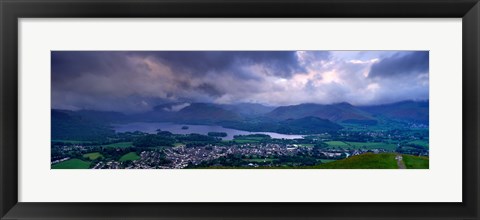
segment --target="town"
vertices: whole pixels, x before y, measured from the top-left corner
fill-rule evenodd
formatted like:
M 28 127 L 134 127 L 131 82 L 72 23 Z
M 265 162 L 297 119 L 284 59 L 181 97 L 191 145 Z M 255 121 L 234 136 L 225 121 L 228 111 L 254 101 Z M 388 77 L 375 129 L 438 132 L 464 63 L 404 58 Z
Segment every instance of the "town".
M 377 132 L 361 133 L 355 132 L 339 133 L 335 138 L 343 140 L 331 140 L 332 136 L 328 134 L 313 136 L 307 136 L 302 139 L 287 140 L 283 139 L 273 139 L 266 135 L 256 135 L 236 136 L 234 140 L 226 141 L 219 138 L 202 135 L 176 135 L 166 132 L 160 132 L 156 135 L 140 133 L 121 134 L 127 139 L 135 137 L 135 142 L 122 142 L 106 145 L 90 143 L 56 143 L 52 145 L 52 168 L 70 162 L 76 162 L 76 166 L 93 169 L 190 169 L 213 168 L 293 168 L 314 166 L 363 154 L 398 153 L 422 156 L 428 156 L 428 147 L 422 146 L 420 138 L 411 134 L 412 141 L 395 142 L 396 138 L 405 139 L 405 135 L 400 132 L 384 134 Z M 169 145 L 166 141 L 170 139 L 176 143 Z M 157 142 L 168 146 L 157 146 L 153 140 Z M 389 138 L 390 142 L 386 142 L 383 138 Z M 368 141 L 361 142 L 368 136 Z

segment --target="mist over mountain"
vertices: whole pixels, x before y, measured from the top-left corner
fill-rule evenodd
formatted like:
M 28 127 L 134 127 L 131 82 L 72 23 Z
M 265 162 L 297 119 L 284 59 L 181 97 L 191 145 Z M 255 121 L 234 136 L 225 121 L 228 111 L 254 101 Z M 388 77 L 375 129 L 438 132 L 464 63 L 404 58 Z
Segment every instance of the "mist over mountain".
M 241 103 L 239 104 L 232 104 L 228 105 L 228 104 L 219 105 L 223 108 L 227 110 L 232 111 L 240 115 L 248 117 L 255 116 L 260 116 L 270 112 L 276 108 L 277 107 L 270 106 L 266 106 L 261 104 L 255 103 Z

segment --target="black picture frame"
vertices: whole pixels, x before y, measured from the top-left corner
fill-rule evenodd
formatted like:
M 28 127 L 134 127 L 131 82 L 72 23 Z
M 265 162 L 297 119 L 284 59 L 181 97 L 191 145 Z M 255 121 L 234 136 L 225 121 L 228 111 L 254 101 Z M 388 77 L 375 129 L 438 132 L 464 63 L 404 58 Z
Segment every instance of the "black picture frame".
M 1 30 L 0 48 L 1 54 L 0 65 L 1 69 L 0 110 L 0 219 L 189 219 L 479 219 L 479 107 L 479 98 L 480 8 L 479 0 L 255 0 L 120 0 L 116 1 L 102 0 L 0 0 Z M 210 17 L 215 18 L 238 17 L 269 17 L 273 18 L 312 17 L 358 17 L 383 18 L 399 17 L 416 18 L 436 18 L 453 17 L 462 18 L 463 76 L 462 80 L 463 136 L 463 202 L 459 203 L 28 203 L 18 202 L 18 78 L 18 18 L 46 18 L 66 17 L 71 18 L 168 17 Z

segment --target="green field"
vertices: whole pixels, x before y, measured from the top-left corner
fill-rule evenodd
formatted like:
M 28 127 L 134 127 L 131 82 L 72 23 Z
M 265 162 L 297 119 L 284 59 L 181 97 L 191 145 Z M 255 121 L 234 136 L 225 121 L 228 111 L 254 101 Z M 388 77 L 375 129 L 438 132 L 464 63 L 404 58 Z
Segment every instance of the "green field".
M 366 127 L 369 131 L 381 131 L 395 129 L 397 128 L 400 129 L 404 128 L 406 126 L 401 122 L 397 122 L 393 121 L 381 116 L 377 116 L 377 119 L 379 119 L 379 123 L 375 125 L 367 125 L 367 126 L 359 124 L 345 123 L 340 123 L 346 130 L 355 131 L 365 131 Z
M 396 144 L 377 142 L 345 142 L 349 145 L 352 146 L 356 149 L 362 148 L 371 149 L 377 149 L 381 148 L 383 149 L 390 150 L 394 151 L 397 147 L 397 145 Z
M 408 142 L 409 144 L 413 144 L 428 148 L 429 146 L 429 141 L 427 140 L 417 140 Z
M 130 147 L 132 146 L 132 142 L 118 142 L 120 143 L 116 143 L 105 145 L 102 146 L 104 147 L 119 148 L 125 148 Z
M 271 162 L 277 160 L 277 159 L 268 158 L 262 159 L 263 158 L 260 158 L 256 159 L 245 159 L 245 161 L 252 162 L 260 163 L 263 162 Z
M 299 147 L 312 147 L 315 145 L 313 144 L 298 144 Z
M 69 140 L 53 140 L 50 142 L 60 142 L 64 143 L 77 144 L 88 143 L 88 144 L 92 142 L 90 141 L 85 141 Z
M 338 160 L 328 159 L 318 159 L 318 161 L 321 161 L 323 163 L 328 163 L 333 162 Z
M 234 139 L 233 141 L 236 143 L 242 144 L 251 143 L 258 143 L 259 141 L 260 140 L 245 139 Z
M 328 145 L 330 146 L 328 147 L 340 147 L 340 148 L 344 147 L 348 147 L 349 145 L 348 146 L 345 142 L 341 141 L 326 141 L 328 142 L 324 142 Z
M 429 167 L 429 158 L 427 157 L 419 156 L 407 155 L 403 155 L 403 160 L 407 169 L 428 169 Z
M 88 158 L 90 160 L 95 160 L 95 159 L 103 157 L 104 156 L 100 153 L 98 152 L 94 152 L 92 153 L 88 153 L 83 155 L 83 158 Z
M 398 169 L 397 163 L 395 159 L 395 154 L 391 153 L 385 153 L 379 154 L 368 153 L 360 155 L 354 156 L 344 159 L 335 161 L 311 167 L 315 169 Z
M 128 153 L 122 156 L 119 160 L 120 162 L 124 162 L 129 160 L 131 161 L 140 159 L 140 155 L 139 157 L 135 152 L 132 152 Z
M 398 145 L 390 143 L 374 142 L 354 142 L 334 141 L 327 141 L 329 142 L 325 142 L 330 148 L 334 148 L 353 149 L 384 149 L 392 151 L 394 151 Z
M 233 142 L 242 144 L 247 143 L 258 143 L 266 139 L 266 137 L 250 135 L 247 135 L 243 136 L 238 136 L 234 137 Z
M 91 162 L 84 161 L 79 159 L 71 159 L 55 164 L 54 164 L 50 167 L 53 169 L 88 169 L 91 163 Z

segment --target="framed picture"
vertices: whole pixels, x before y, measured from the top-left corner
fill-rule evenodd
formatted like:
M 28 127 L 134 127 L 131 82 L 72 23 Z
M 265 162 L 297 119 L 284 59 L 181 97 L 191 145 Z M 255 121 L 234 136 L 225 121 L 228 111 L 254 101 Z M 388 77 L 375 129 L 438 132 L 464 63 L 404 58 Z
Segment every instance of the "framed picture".
M 479 195 L 478 187 L 479 65 L 479 31 L 480 7 L 477 0 L 353 1 L 314 0 L 310 1 L 182 1 L 101 1 L 79 0 L 49 1 L 6 1 L 1 1 L 1 130 L 0 215 L 2 219 L 96 219 L 113 218 L 136 219 L 342 219 L 478 219 Z

